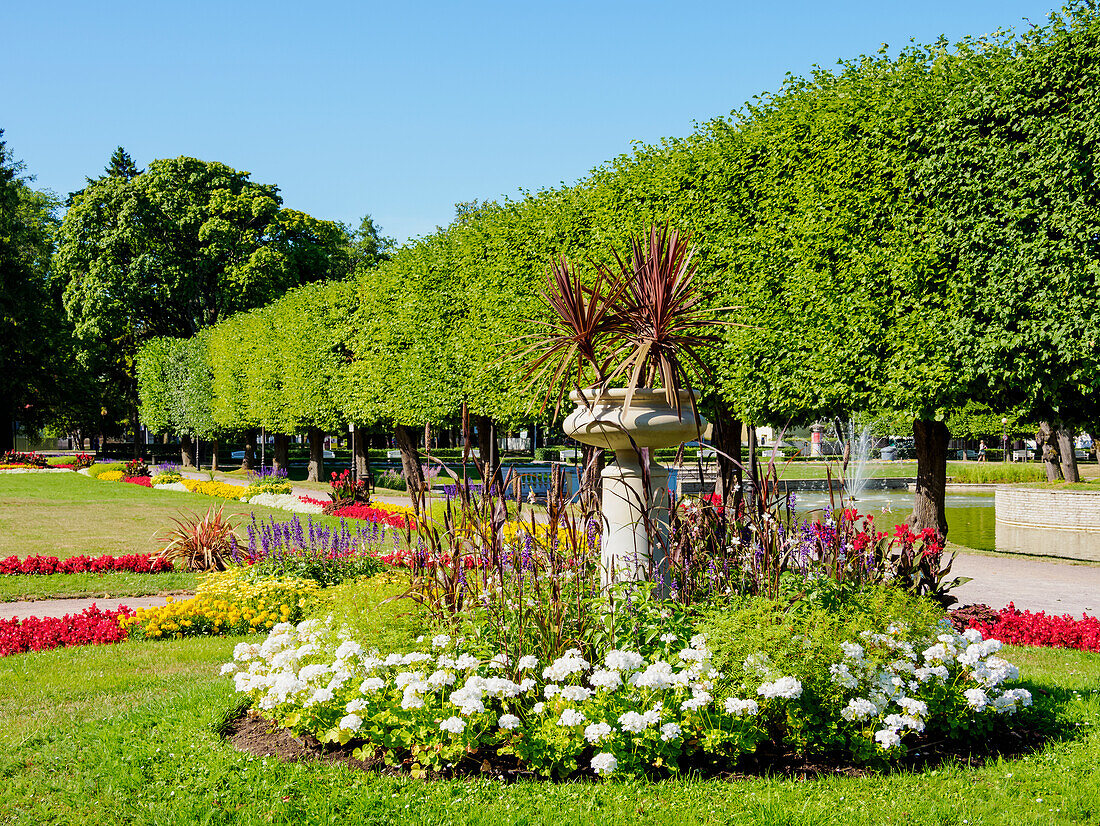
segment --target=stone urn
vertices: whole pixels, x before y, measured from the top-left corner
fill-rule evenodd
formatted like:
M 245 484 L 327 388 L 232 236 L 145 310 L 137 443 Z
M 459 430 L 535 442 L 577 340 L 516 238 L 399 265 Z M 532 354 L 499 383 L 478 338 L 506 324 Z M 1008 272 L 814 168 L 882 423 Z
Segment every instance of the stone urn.
M 563 428 L 567 435 L 585 444 L 615 451 L 615 462 L 602 469 L 602 504 L 601 577 L 605 588 L 613 582 L 647 579 L 651 570 L 657 579 L 667 572 L 664 550 L 669 537 L 670 505 L 667 471 L 652 459 L 653 449 L 673 446 L 698 438 L 708 422 L 693 415 L 690 391 L 679 391 L 680 414 L 667 402 L 664 391 L 640 388 L 634 392 L 629 411 L 624 412 L 626 389 L 573 391 L 569 396 L 578 406 L 564 421 Z M 638 449 L 649 448 L 649 483 L 646 487 Z

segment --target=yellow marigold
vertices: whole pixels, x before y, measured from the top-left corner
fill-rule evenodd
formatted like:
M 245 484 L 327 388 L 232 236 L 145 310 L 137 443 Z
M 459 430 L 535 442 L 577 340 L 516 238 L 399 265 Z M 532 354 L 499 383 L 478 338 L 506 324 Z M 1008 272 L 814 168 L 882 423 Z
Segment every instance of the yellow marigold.
M 107 471 L 100 474 L 95 478 L 105 481 L 112 481 L 114 482 L 121 481 L 124 475 L 122 471 Z

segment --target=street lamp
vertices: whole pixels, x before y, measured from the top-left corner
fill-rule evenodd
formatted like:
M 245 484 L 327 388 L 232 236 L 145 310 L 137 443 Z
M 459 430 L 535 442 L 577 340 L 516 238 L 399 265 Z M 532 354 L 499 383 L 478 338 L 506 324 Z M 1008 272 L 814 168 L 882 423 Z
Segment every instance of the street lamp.
M 1009 457 L 1007 445 L 1007 417 L 1002 417 L 1002 461 L 1009 462 Z

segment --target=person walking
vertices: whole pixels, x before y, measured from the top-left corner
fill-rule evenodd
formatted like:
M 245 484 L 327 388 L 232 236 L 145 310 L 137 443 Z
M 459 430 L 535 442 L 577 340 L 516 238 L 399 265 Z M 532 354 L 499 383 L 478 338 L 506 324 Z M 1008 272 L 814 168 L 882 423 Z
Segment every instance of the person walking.
M 982 462 L 986 462 L 986 444 L 983 438 L 980 442 L 977 461 Z

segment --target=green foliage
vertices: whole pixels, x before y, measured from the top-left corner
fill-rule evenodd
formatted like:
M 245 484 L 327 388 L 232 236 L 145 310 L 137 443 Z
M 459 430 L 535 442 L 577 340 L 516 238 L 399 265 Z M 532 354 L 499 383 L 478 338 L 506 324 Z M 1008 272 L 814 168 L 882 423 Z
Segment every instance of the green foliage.
M 232 313 L 267 303 L 300 283 L 343 276 L 347 269 L 346 239 L 341 227 L 283 207 L 276 187 L 252 182 L 247 174 L 222 165 L 185 157 L 153 161 L 141 174 L 107 174 L 73 195 L 60 230 L 53 270 L 64 291 L 64 303 L 82 345 L 82 366 L 104 371 L 103 398 L 116 398 L 132 408 L 138 396 L 134 360 L 143 341 L 159 336 L 186 337 Z M 185 432 L 200 431 L 203 424 L 194 420 Z
M 986 462 L 953 463 L 949 471 L 949 476 L 953 482 L 978 484 L 1034 482 L 1046 481 L 1046 474 L 1042 465 L 1028 462 L 1010 463 L 992 463 Z
M 97 463 L 88 468 L 87 472 L 90 477 L 95 478 L 104 473 L 116 471 L 123 471 L 126 464 L 119 462 L 113 463 Z

